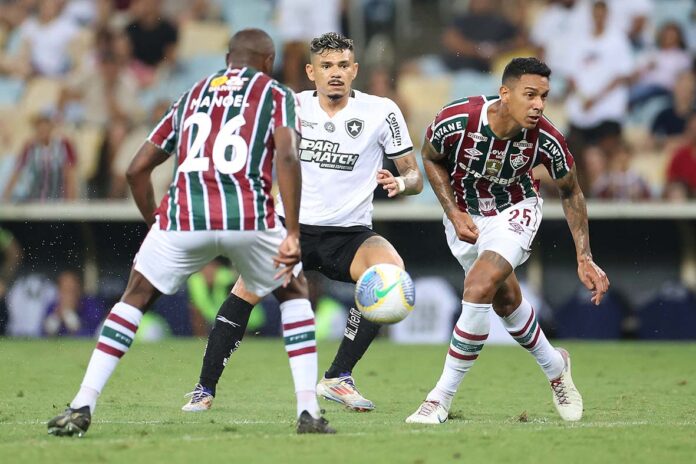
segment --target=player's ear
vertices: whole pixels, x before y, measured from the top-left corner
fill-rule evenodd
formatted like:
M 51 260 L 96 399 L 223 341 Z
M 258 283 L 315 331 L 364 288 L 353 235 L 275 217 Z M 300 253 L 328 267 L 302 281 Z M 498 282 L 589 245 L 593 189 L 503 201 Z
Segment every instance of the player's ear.
M 357 77 L 359 69 L 359 63 L 355 62 L 357 63 L 354 63 L 353 72 L 353 79 L 355 79 Z
M 502 101 L 506 103 L 509 99 L 510 92 L 510 88 L 506 85 L 504 84 L 500 86 L 499 91 L 499 97 L 500 95 Z
M 315 81 L 314 74 L 314 69 L 312 64 L 310 63 L 309 63 L 305 65 L 305 69 L 308 79 L 313 82 Z

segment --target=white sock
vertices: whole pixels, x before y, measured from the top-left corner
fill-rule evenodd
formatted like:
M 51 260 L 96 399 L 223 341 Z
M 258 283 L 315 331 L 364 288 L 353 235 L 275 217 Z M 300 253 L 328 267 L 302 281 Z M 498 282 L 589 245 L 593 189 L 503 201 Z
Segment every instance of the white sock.
M 522 298 L 522 302 L 518 308 L 510 315 L 504 318 L 500 318 L 505 328 L 510 334 L 521 346 L 529 351 L 535 358 L 537 362 L 548 378 L 550 380 L 557 378 L 562 373 L 565 363 L 563 358 L 559 352 L 550 344 L 538 322 L 533 309 L 530 303 L 526 299 Z
M 120 359 L 128 350 L 133 341 L 135 334 L 143 314 L 140 310 L 123 302 L 118 302 L 112 309 L 104 323 L 97 345 L 94 350 L 78 393 L 70 404 L 71 408 L 78 408 L 86 405 L 90 405 L 90 411 L 94 413 L 97 398 L 115 369 Z
M 492 306 L 491 304 L 479 304 L 462 301 L 462 312 L 455 326 L 442 374 L 434 389 L 429 393 L 426 399 L 438 401 L 448 410 L 460 383 L 475 361 L 484 344 L 489 332 L 490 321 L 488 313 Z
M 316 386 L 318 371 L 318 359 L 316 348 L 314 315 L 309 301 L 305 299 L 296 299 L 282 302 L 280 306 L 285 345 L 293 378 L 297 400 L 297 417 L 306 409 L 315 418 L 320 417 L 320 409 L 316 396 Z

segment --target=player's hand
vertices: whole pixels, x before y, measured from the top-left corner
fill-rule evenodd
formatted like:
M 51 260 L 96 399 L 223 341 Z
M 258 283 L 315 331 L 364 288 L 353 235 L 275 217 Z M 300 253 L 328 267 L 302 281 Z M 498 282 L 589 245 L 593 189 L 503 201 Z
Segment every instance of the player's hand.
M 476 243 L 479 236 L 479 232 L 477 227 L 472 218 L 468 213 L 457 210 L 455 212 L 448 214 L 448 216 L 454 227 L 456 233 L 459 240 L 472 244 Z
M 300 262 L 301 256 L 301 252 L 299 238 L 297 235 L 288 235 L 280 244 L 277 255 L 273 257 L 274 267 L 279 270 L 273 278 L 277 280 L 283 278 L 283 287 L 287 286 L 292 278 L 294 266 Z
M 578 261 L 578 274 L 581 281 L 592 293 L 591 301 L 596 305 L 599 305 L 603 297 L 608 291 L 610 284 L 609 280 L 606 274 L 599 266 L 595 264 L 591 258 L 587 258 Z
M 388 192 L 388 197 L 394 197 L 402 192 L 402 190 L 398 182 L 391 172 L 385 169 L 380 169 L 377 173 L 377 180 L 378 184 L 382 185 L 382 188 Z

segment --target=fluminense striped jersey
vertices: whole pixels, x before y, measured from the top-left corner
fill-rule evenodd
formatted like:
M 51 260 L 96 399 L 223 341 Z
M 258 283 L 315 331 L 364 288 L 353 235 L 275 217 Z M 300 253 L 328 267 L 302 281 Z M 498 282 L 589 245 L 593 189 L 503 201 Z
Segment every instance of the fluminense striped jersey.
M 531 171 L 533 167 L 543 164 L 554 179 L 560 179 L 570 171 L 574 161 L 563 136 L 546 117 L 542 117 L 534 129 L 524 129 L 516 136 L 507 140 L 497 138 L 488 124 L 487 108 L 500 97 L 475 96 L 456 101 L 446 106 L 439 112 L 434 121 L 427 129 L 426 136 L 438 152 L 447 156 L 451 182 L 459 209 L 476 215 L 493 216 L 526 198 L 538 196 Z
M 289 127 L 301 132 L 299 109 L 295 93 L 263 73 L 251 68 L 226 68 L 199 81 L 174 104 L 151 133 L 148 140 L 166 152 L 177 157 L 173 180 L 156 213 L 156 225 L 162 230 L 263 230 L 276 228 L 277 221 L 271 194 L 273 162 L 275 148 L 273 134 L 277 127 Z

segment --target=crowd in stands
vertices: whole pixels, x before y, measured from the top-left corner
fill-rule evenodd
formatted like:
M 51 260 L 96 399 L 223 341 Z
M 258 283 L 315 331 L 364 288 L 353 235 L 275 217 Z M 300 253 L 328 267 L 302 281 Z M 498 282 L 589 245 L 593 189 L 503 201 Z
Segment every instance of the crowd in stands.
M 0 189 L 2 202 L 43 201 L 102 198 L 123 199 L 129 195 L 123 172 L 139 144 L 169 104 L 201 76 L 223 67 L 226 41 L 232 32 L 248 25 L 266 28 L 278 42 L 277 77 L 299 91 L 311 87 L 304 74 L 309 39 L 328 30 L 341 30 L 348 35 L 359 29 L 358 57 L 362 64 L 360 88 L 395 99 L 406 115 L 413 138 L 419 144 L 426 124 L 444 103 L 473 93 L 496 94 L 503 65 L 514 55 L 536 55 L 546 60 L 554 72 L 546 114 L 566 133 L 587 196 L 620 201 L 666 200 L 679 201 L 696 198 L 696 123 L 690 123 L 695 103 L 696 10 L 689 0 L 409 0 L 408 34 L 395 27 L 399 3 L 395 0 L 325 0 L 319 9 L 311 0 L 194 0 L 1 0 L 0 5 Z M 157 193 L 165 191 L 172 169 L 162 168 L 155 182 Z M 437 4 L 436 24 L 421 12 L 434 13 Z M 436 201 L 427 194 L 413 201 Z M 420 46 L 409 47 L 409 38 Z

